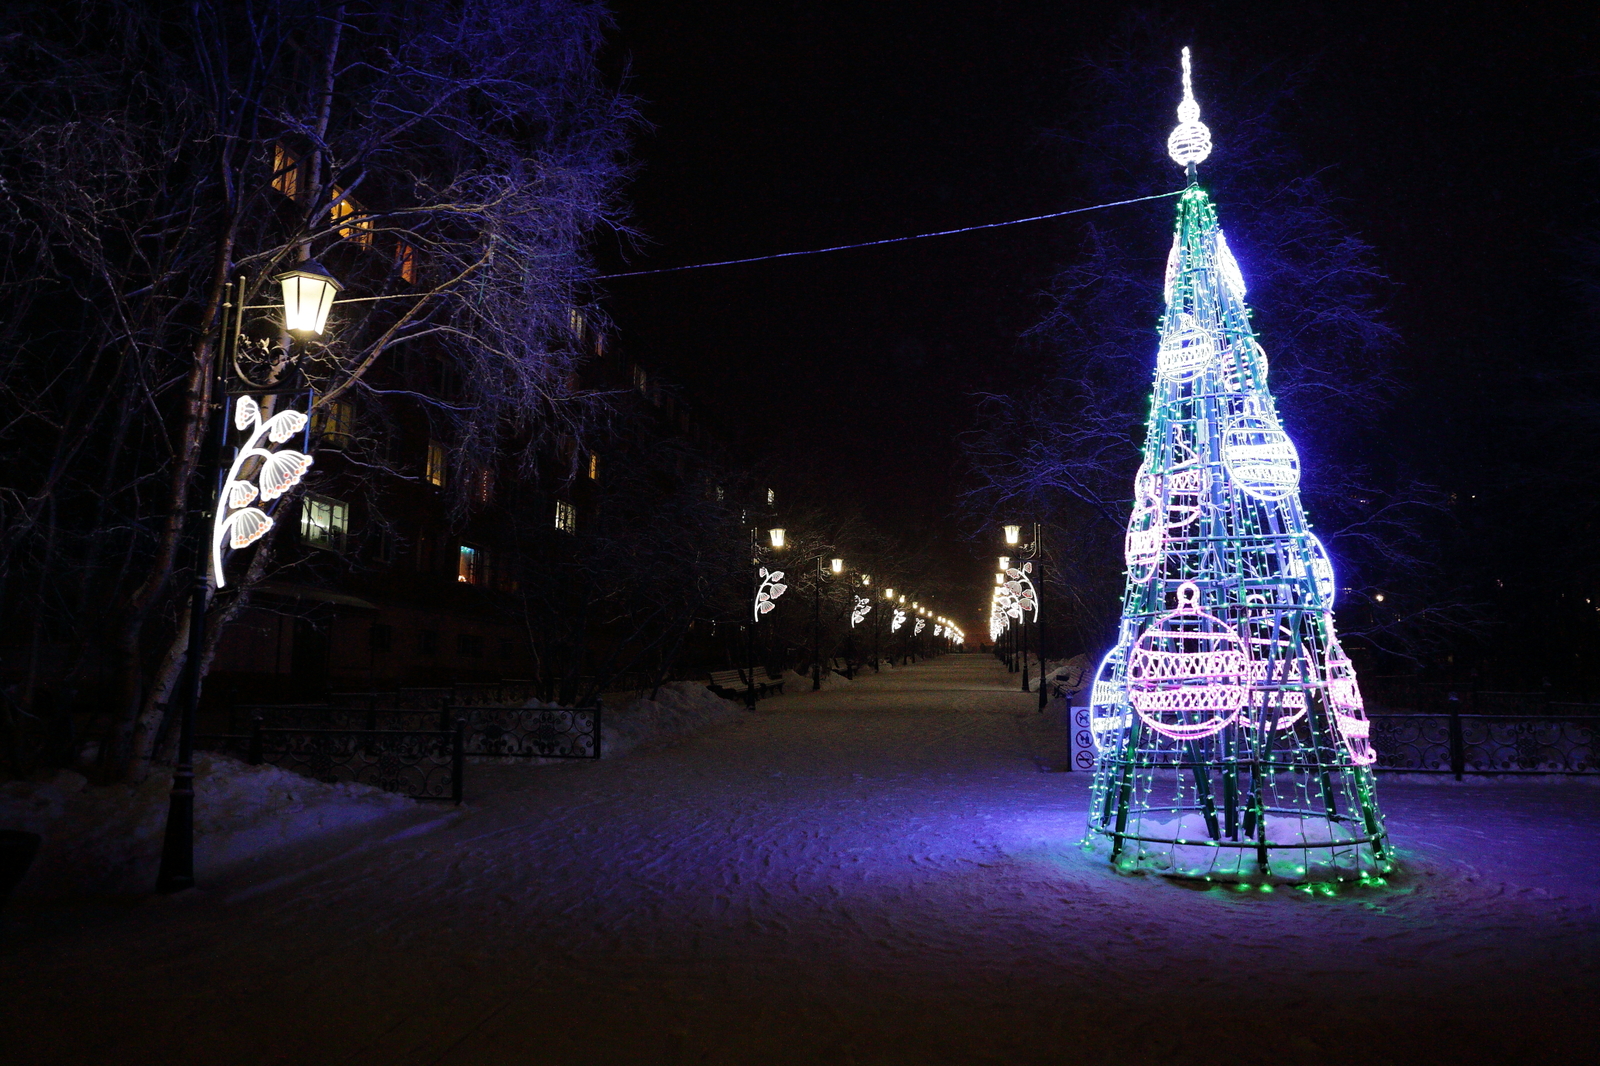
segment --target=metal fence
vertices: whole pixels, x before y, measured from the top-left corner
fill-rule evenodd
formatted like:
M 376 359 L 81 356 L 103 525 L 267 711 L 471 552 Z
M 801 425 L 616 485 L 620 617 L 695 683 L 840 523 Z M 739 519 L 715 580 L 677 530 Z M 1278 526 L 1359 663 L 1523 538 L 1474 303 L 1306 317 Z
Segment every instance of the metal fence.
M 1600 774 L 1600 718 L 1590 715 L 1527 717 L 1516 715 L 1372 713 L 1372 743 L 1378 755 L 1377 769 L 1392 771 L 1465 774 Z
M 196 747 L 239 755 L 252 765 L 273 765 L 328 784 L 360 783 L 423 800 L 444 800 L 460 804 L 464 793 L 465 723 L 458 721 L 451 730 L 300 728 L 267 728 L 259 717 L 247 734 L 196 736 Z
M 602 752 L 602 709 L 598 706 L 579 708 L 528 708 L 496 705 L 452 706 L 447 699 L 438 709 L 342 704 L 246 705 L 235 708 L 227 734 L 196 736 L 196 747 L 234 754 L 253 764 L 269 763 L 327 783 L 358 782 L 421 799 L 462 801 L 465 757 L 600 759 Z
M 529 708 L 494 706 L 468 706 L 454 708 L 454 713 L 466 721 L 466 754 L 484 756 L 595 759 L 601 758 L 602 712 L 599 705 L 581 708 Z

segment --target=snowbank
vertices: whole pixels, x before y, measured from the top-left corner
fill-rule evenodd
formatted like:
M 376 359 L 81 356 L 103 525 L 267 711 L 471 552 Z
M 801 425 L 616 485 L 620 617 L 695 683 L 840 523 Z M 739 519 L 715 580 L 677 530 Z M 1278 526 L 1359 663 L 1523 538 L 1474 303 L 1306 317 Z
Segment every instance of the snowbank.
M 715 695 L 700 681 L 680 681 L 663 685 L 654 692 L 654 699 L 641 697 L 604 710 L 602 722 L 602 759 L 622 756 L 644 745 L 672 741 L 711 726 L 736 720 L 741 710 L 740 703 Z
M 813 691 L 810 673 L 798 673 L 792 670 L 784 670 L 783 677 L 785 694 L 805 693 Z M 822 673 L 821 690 L 844 688 L 852 686 L 855 682 L 825 667 Z
M 120 785 L 89 787 L 83 775 L 63 770 L 47 782 L 9 782 L 0 786 L 0 826 L 38 832 L 44 839 L 37 859 L 17 891 L 18 896 L 106 895 L 148 892 L 154 884 L 171 787 L 170 773 L 154 774 L 138 787 Z M 413 800 L 364 785 L 322 783 L 269 765 L 252 766 L 220 754 L 196 753 L 196 875 L 203 879 L 230 865 L 279 847 L 417 809 Z

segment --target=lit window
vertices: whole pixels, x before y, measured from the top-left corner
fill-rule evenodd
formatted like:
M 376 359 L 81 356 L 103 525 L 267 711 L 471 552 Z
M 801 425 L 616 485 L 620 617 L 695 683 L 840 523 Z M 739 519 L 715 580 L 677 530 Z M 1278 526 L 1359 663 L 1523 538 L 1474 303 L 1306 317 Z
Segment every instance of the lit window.
M 598 480 L 598 455 L 592 452 L 589 457 L 588 470 L 588 479 L 593 480 Z
M 341 237 L 349 238 L 362 247 L 370 247 L 373 240 L 373 222 L 371 218 L 363 217 L 366 213 L 354 199 L 344 196 L 343 190 L 335 186 L 333 190 L 334 202 L 330 209 L 330 217 L 332 222 L 338 225 L 338 232 Z M 340 224 L 353 219 L 347 224 Z
M 402 279 L 409 284 L 414 284 L 417 280 L 418 275 L 417 262 L 417 252 L 416 247 L 401 239 L 397 244 L 396 264 Z
M 435 486 L 442 488 L 446 485 L 446 452 L 443 444 L 436 441 L 429 441 L 426 460 L 426 479 Z
M 557 501 L 555 512 L 555 528 L 559 531 L 575 535 L 576 527 L 576 518 L 575 509 L 571 503 L 564 501 Z
M 569 311 L 569 323 L 572 334 L 580 340 L 584 337 L 586 328 L 586 317 L 582 311 L 572 307 Z
M 274 144 L 273 172 L 271 183 L 273 188 L 291 199 L 297 198 L 299 190 L 299 159 L 280 144 Z
M 313 433 L 318 444 L 328 446 L 337 447 L 347 444 L 353 432 L 354 412 L 353 405 L 347 402 L 337 401 L 317 407 L 313 414 Z
M 767 499 L 767 503 L 770 507 L 775 504 L 775 493 L 772 488 L 768 488 L 766 493 Z
M 348 529 L 348 504 L 321 497 L 307 496 L 301 504 L 301 539 L 307 545 L 339 551 L 343 549 Z
M 479 549 L 466 545 L 461 545 L 459 549 L 458 562 L 458 582 L 476 585 L 485 584 L 486 568 L 485 554 Z

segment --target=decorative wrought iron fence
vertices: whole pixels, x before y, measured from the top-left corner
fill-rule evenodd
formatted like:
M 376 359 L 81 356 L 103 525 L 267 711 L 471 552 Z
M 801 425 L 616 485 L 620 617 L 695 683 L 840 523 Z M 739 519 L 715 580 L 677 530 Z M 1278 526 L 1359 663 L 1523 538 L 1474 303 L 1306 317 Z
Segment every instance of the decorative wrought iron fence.
M 455 707 L 454 712 L 466 721 L 466 753 L 470 755 L 590 759 L 601 758 L 601 710 L 599 706 L 576 708 L 531 708 L 488 706 Z
M 464 793 L 465 723 L 458 721 L 451 730 L 390 730 L 295 728 L 266 728 L 258 718 L 248 734 L 196 736 L 196 747 L 241 755 L 252 765 L 271 764 L 328 784 L 352 782 L 368 785 L 423 800 L 445 800 L 460 804 Z
M 1544 716 L 1453 714 L 1400 714 L 1374 713 L 1369 716 L 1372 722 L 1371 740 L 1378 755 L 1377 769 L 1393 771 L 1466 774 L 1600 774 L 1600 718 L 1592 716 Z
M 457 716 L 447 704 L 440 709 L 385 706 L 362 706 L 352 703 L 337 704 L 239 705 L 230 714 L 229 733 L 240 734 L 247 733 L 258 718 L 267 729 L 308 729 L 450 731 Z

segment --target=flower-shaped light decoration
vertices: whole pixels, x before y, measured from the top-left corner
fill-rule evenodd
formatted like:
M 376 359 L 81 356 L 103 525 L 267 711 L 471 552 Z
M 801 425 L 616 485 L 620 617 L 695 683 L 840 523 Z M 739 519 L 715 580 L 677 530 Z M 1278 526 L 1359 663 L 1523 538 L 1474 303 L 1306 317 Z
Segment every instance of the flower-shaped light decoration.
M 212 573 L 217 588 L 224 586 L 224 546 L 238 551 L 258 541 L 273 528 L 274 519 L 254 503 L 267 503 L 279 498 L 299 483 L 313 462 L 312 456 L 293 449 L 264 447 L 263 440 L 277 446 L 305 428 L 308 418 L 297 410 L 284 410 L 263 421 L 259 404 L 246 395 L 235 404 L 234 423 L 237 429 L 251 434 L 229 468 L 215 512 L 212 540 Z M 245 467 L 254 460 L 260 460 L 253 479 L 242 475 Z
M 870 612 L 872 608 L 871 602 L 867 597 L 857 596 L 851 616 L 851 626 L 854 627 L 860 624 Z
M 922 632 L 926 624 L 925 619 L 917 619 L 913 633 L 913 636 L 918 635 Z
M 1009 568 L 1006 572 L 1007 580 L 1004 586 L 1013 599 L 1009 612 L 1012 618 L 1020 618 L 1024 612 L 1032 612 L 1032 621 L 1037 622 L 1039 614 L 1038 598 L 1030 575 L 1032 571 L 1032 562 L 1023 562 L 1022 568 Z
M 904 609 L 896 608 L 894 614 L 891 626 L 891 632 L 896 632 L 905 623 L 907 616 Z
M 781 583 L 785 575 L 782 571 L 769 571 L 763 566 L 758 572 L 762 580 L 754 604 L 754 616 L 756 620 L 774 609 L 774 601 L 787 591 L 788 586 Z
M 943 635 L 944 630 L 942 624 L 936 624 L 933 631 L 934 636 L 939 637 Z

